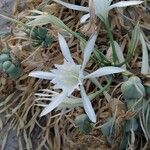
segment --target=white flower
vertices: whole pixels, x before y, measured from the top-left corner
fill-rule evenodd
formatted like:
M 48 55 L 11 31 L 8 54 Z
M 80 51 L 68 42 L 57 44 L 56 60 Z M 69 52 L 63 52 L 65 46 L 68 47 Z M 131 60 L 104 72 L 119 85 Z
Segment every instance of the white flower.
M 39 106 L 46 107 L 48 106 L 48 104 L 44 102 L 50 101 L 50 102 L 54 100 L 56 97 L 57 96 L 59 95 L 59 92 L 54 91 L 50 89 L 41 89 L 38 91 L 39 92 L 34 95 L 38 97 L 34 100 L 38 103 L 35 105 Z M 59 106 L 60 109 L 65 108 L 74 108 L 79 106 L 83 106 L 83 103 L 81 98 L 80 97 L 76 97 L 72 95 L 68 97 L 66 96 L 64 100 Z M 101 92 L 101 90 L 99 91 L 97 91 L 88 95 L 89 99 L 91 100 L 98 96 Z
M 141 4 L 144 1 L 124 1 L 118 2 L 114 4 L 111 5 L 112 0 L 93 0 L 93 5 L 95 10 L 95 14 L 103 21 L 108 17 L 108 14 L 111 9 L 119 7 L 126 7 L 128 6 Z M 78 10 L 80 11 L 89 12 L 89 8 L 87 7 L 79 6 L 72 4 L 67 3 L 62 1 L 63 0 L 53 0 L 53 1 L 58 3 L 70 9 Z M 81 19 L 81 23 L 82 22 L 86 21 L 89 17 L 89 14 L 84 15 Z
M 85 75 L 85 71 L 84 70 L 86 65 L 90 58 L 91 53 L 93 52 L 96 39 L 97 36 L 95 32 L 95 34 L 93 34 L 89 41 L 88 41 L 84 51 L 83 60 L 83 61 L 82 65 L 78 65 L 76 64 L 71 56 L 70 51 L 66 42 L 63 36 L 59 34 L 58 35 L 59 42 L 62 53 L 64 57 L 64 64 L 60 65 L 55 65 L 56 69 L 54 69 L 49 72 L 38 71 L 34 71 L 29 74 L 29 76 L 36 77 L 38 78 L 51 80 L 51 81 L 54 85 L 55 90 L 56 89 L 61 89 L 62 91 L 61 93 L 57 95 L 49 105 L 45 107 L 41 114 L 41 116 L 45 115 L 60 105 L 65 99 L 67 97 L 71 96 L 71 95 L 75 90 L 79 90 L 80 91 L 83 102 L 84 109 L 87 114 L 89 118 L 92 122 L 96 122 L 96 116 L 89 98 L 86 93 L 83 84 L 84 86 L 84 80 L 87 79 L 94 78 L 98 77 L 115 73 L 119 73 L 124 71 L 123 69 L 116 67 L 111 67 L 113 66 L 100 68 L 92 73 L 88 74 Z

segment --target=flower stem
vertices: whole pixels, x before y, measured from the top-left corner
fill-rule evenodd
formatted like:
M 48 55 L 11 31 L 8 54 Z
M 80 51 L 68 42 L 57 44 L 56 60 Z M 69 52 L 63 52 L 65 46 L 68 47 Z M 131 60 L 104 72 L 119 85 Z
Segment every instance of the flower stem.
M 113 54 L 113 62 L 115 65 L 118 60 L 118 57 L 117 56 L 115 47 L 114 43 L 113 36 L 109 22 L 108 18 L 107 17 L 104 21 L 105 26 L 108 33 L 108 34 L 110 41 L 112 49 L 112 54 L 113 52 L 112 56 Z
M 111 65 L 111 61 L 109 61 L 101 52 L 97 52 L 99 51 L 95 48 L 93 52 L 92 58 L 96 63 L 101 64 L 101 63 L 107 65 Z M 64 29 L 69 33 L 70 33 L 75 37 L 80 40 L 84 47 L 86 46 L 87 41 L 81 36 L 77 33 L 73 31 L 69 28 L 68 28 L 66 25 Z

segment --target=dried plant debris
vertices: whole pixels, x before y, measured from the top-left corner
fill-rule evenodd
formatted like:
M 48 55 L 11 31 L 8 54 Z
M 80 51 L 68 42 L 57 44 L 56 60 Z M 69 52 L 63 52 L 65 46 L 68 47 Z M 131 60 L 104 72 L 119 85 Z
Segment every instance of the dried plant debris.
M 20 1 L 16 0 L 8 4 L 8 8 L 11 8 L 9 13 L 1 9 L 0 16 L 3 20 L 0 24 L 0 114 L 0 149 L 8 149 L 11 136 L 15 135 L 14 141 L 17 147 L 13 148 L 32 150 L 51 149 L 58 150 L 62 149 L 75 150 L 80 149 L 99 150 L 116 149 L 120 150 L 129 149 L 150 149 L 150 106 L 149 102 L 150 98 L 150 21 L 150 1 L 146 0 L 144 1 L 98 0 L 32 0 Z M 0 7 L 6 6 L 7 0 L 5 4 L 0 1 Z M 6 27 L 6 22 L 10 22 L 9 27 Z

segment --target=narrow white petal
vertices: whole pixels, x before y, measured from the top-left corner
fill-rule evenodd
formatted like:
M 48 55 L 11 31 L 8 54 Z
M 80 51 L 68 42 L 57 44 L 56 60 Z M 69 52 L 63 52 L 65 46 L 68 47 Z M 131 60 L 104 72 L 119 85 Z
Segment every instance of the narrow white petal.
M 45 104 L 35 104 L 35 106 L 44 107 L 48 106 Z
M 42 15 L 43 13 L 44 15 L 44 12 L 37 10 L 27 10 L 30 12 Z
M 37 93 L 33 95 L 36 95 L 34 96 L 45 97 L 52 97 L 52 94 L 39 93 Z
M 60 94 L 57 92 L 53 91 L 49 89 L 40 89 L 39 92 L 44 92 L 55 95 Z
M 89 8 L 87 7 L 80 6 L 72 4 L 67 3 L 60 0 L 53 0 L 53 1 L 62 5 L 70 9 L 82 11 L 87 12 L 89 12 Z
M 42 97 L 40 98 L 36 98 L 35 101 L 52 101 L 54 99 Z
M 66 92 L 63 92 L 60 94 L 54 99 L 52 101 L 49 105 L 47 105 L 41 113 L 40 116 L 43 116 L 47 114 L 57 107 L 58 107 L 59 104 L 60 106 L 60 102 L 61 104 L 64 100 L 66 96 Z
M 125 7 L 129 6 L 136 5 L 143 3 L 143 1 L 120 1 L 122 2 L 118 2 L 114 4 L 109 7 L 109 10 L 117 7 Z
M 97 37 L 97 33 L 95 32 L 90 38 L 86 45 L 84 52 L 83 60 L 82 69 L 84 69 L 86 65 L 90 58 L 92 51 L 93 53 L 95 42 Z
M 103 67 L 98 69 L 92 73 L 84 77 L 85 78 L 91 78 L 100 77 L 106 75 L 114 74 L 115 73 L 119 73 L 125 71 L 124 69 L 118 67 L 108 66 L 107 67 Z
M 34 71 L 30 73 L 29 72 L 29 76 L 42 79 L 52 80 L 54 78 L 54 74 L 49 72 L 43 71 Z
M 61 34 L 58 34 L 59 44 L 63 55 L 66 60 L 70 63 L 71 63 L 75 64 L 71 56 L 71 54 L 68 46 L 65 39 L 64 38 Z
M 90 18 L 90 14 L 89 13 L 87 14 L 82 16 L 80 20 L 81 23 L 85 23 L 87 20 L 88 19 Z
M 93 108 L 89 98 L 86 93 L 83 86 L 81 85 L 80 89 L 81 87 L 81 97 L 82 95 L 84 109 L 90 120 L 95 123 L 96 121 L 96 115 Z

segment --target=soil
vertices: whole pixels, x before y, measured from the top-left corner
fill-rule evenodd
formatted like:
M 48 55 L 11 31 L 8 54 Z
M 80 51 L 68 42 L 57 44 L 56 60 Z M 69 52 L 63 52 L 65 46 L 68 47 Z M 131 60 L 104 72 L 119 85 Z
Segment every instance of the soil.
M 3 150 L 1 149 L 8 150 L 17 150 L 18 148 L 18 138 L 16 132 L 12 129 L 10 129 L 10 126 L 8 122 L 6 125 L 4 125 L 5 120 L 5 114 L 0 114 L 0 149 Z M 13 11 L 14 3 L 15 5 L 15 0 L 0 0 L 0 14 L 6 15 L 10 17 L 11 17 Z M 0 18 L 0 34 L 4 32 L 9 32 L 7 33 L 11 32 L 10 23 L 9 21 L 1 17 Z M 20 6 L 22 7 L 25 3 L 26 0 L 20 0 Z M 4 147 L 1 146 L 5 143 L 5 141 L 6 139 L 6 143 Z M 8 134 L 7 136 L 6 134 L 7 132 L 5 131 L 9 131 Z M 2 127 L 3 125 L 5 126 L 1 129 L 1 125 Z M 0 96 L 0 101 L 2 100 Z

